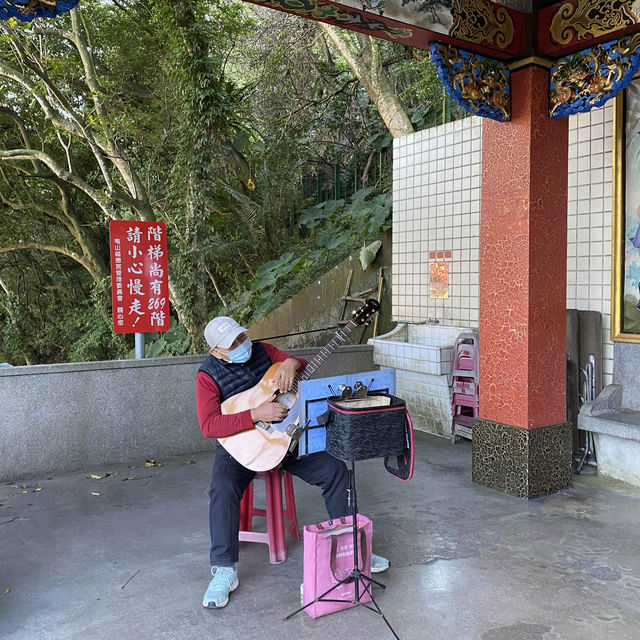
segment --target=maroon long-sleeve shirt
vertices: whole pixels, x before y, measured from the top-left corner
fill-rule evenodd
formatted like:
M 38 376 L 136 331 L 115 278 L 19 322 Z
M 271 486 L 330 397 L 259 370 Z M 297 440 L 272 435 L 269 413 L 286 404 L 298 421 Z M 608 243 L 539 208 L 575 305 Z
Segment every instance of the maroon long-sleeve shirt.
M 210 376 L 203 372 L 199 372 L 196 381 L 196 403 L 200 427 L 204 437 L 211 438 L 227 437 L 246 430 L 253 428 L 250 410 L 246 410 L 236 414 L 223 415 L 221 410 L 220 393 L 219 387 Z M 268 343 L 262 343 L 272 363 L 283 362 L 292 357 Z M 297 373 L 302 371 L 308 364 L 307 360 L 299 357 L 295 358 L 301 363 Z

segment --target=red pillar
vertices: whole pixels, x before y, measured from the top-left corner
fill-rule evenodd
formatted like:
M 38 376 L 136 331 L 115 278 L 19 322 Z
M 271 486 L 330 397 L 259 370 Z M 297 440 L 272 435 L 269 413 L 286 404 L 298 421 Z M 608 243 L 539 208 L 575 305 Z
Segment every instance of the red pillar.
M 473 424 L 473 480 L 525 498 L 571 486 L 571 430 L 566 420 L 565 397 L 566 373 L 566 280 L 568 119 L 551 120 L 548 116 L 548 71 L 531 66 L 512 74 L 512 121 L 508 123 L 483 120 L 482 183 L 482 205 L 480 235 L 480 418 Z

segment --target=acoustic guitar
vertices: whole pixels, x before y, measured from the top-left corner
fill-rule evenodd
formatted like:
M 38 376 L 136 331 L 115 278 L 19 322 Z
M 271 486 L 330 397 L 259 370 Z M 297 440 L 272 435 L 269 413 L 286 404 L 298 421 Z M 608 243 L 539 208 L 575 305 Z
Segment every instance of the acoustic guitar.
M 218 439 L 222 446 L 243 466 L 257 472 L 271 470 L 280 463 L 289 450 L 293 450 L 304 430 L 300 424 L 300 406 L 298 395 L 298 383 L 310 378 L 346 339 L 357 326 L 365 324 L 379 309 L 379 301 L 369 298 L 360 308 L 354 311 L 352 319 L 343 327 L 337 330 L 332 340 L 310 361 L 305 369 L 296 376 L 292 388 L 285 393 L 280 393 L 274 382 L 275 374 L 282 363 L 276 363 L 271 366 L 257 385 L 233 396 L 224 401 L 221 406 L 222 414 L 233 414 L 252 409 L 271 399 L 284 405 L 290 410 L 287 416 L 282 422 L 256 422 L 254 428 L 231 436 Z

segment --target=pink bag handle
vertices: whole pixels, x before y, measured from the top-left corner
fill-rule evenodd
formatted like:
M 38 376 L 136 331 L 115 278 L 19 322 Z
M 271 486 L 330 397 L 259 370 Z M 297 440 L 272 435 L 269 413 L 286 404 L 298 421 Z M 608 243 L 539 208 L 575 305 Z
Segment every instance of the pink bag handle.
M 325 530 L 325 529 L 329 530 L 333 527 L 325 527 L 323 523 L 316 523 L 308 526 L 309 529 L 318 532 Z M 337 522 L 340 524 L 346 524 L 346 520 L 345 516 L 340 518 L 337 518 L 330 521 L 332 523 Z
M 342 579 L 336 575 L 337 545 L 337 536 L 331 536 L 331 553 L 330 566 L 331 572 L 336 581 L 340 581 Z M 366 543 L 366 532 L 364 527 L 358 527 L 359 542 L 358 545 L 360 558 L 359 566 L 362 571 L 364 562 L 363 548 Z

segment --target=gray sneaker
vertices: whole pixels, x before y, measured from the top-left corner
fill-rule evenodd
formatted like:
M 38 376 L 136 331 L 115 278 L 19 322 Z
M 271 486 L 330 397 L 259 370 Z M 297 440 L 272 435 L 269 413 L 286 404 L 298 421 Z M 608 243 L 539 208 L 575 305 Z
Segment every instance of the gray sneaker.
M 384 571 L 389 568 L 389 560 L 381 556 L 372 553 L 371 558 L 371 573 L 379 573 Z
M 211 571 L 213 577 L 208 587 L 203 599 L 203 606 L 207 608 L 220 608 L 224 607 L 228 604 L 230 592 L 234 591 L 239 586 L 239 582 L 236 570 L 232 567 L 218 567 L 212 566 Z

